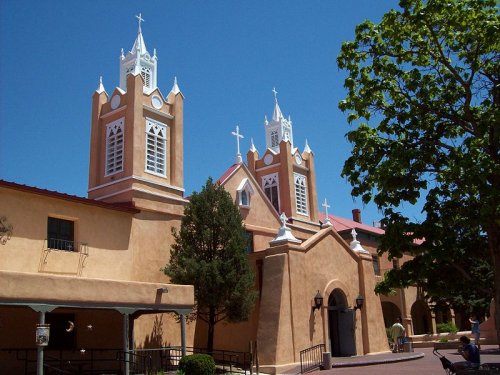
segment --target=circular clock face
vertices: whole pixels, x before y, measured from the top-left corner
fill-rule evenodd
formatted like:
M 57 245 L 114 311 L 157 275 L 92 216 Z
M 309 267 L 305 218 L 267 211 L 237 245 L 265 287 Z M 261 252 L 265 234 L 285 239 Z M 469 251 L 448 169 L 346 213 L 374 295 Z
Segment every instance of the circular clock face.
M 273 160 L 273 155 L 271 154 L 267 154 L 264 159 L 264 163 L 267 165 L 271 164 Z
M 300 154 L 295 154 L 295 160 L 298 165 L 301 165 L 302 163 L 302 158 Z
M 151 101 L 152 102 L 152 106 L 156 109 L 161 109 L 163 102 L 161 98 L 157 95 L 153 95 Z
M 111 107 L 113 110 L 117 108 L 120 104 L 121 99 L 119 95 L 114 95 L 111 100 Z

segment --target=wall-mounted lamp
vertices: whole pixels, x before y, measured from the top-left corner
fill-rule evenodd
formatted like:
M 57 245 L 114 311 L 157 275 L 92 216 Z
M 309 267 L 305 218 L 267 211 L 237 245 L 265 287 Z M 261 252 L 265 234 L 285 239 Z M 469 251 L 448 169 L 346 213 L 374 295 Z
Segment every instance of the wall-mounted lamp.
M 361 309 L 364 303 L 364 298 L 361 294 L 356 298 L 355 303 L 354 310 Z
M 157 293 L 168 293 L 168 288 L 166 287 L 162 287 L 164 288 L 159 288 L 157 289 Z
M 314 298 L 314 302 L 313 311 L 316 309 L 320 309 L 322 306 L 323 302 L 323 298 L 318 289 L 317 293 Z

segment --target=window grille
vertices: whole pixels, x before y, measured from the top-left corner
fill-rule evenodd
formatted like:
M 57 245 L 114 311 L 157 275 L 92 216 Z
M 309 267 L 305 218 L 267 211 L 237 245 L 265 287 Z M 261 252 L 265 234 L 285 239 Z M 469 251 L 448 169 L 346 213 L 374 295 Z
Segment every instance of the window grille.
M 163 176 L 166 176 L 166 135 L 167 129 L 166 125 L 160 123 L 147 118 L 146 123 L 146 163 L 145 167 L 146 171 Z
M 144 81 L 144 86 L 150 88 L 151 84 L 151 71 L 149 68 L 143 67 L 142 67 L 141 71 L 141 75 Z
M 307 198 L 307 185 L 305 176 L 295 173 L 294 174 L 295 189 L 296 201 L 296 207 L 297 213 L 305 215 L 309 214 L 308 213 Z
M 278 175 L 277 173 L 265 176 L 264 176 L 262 180 L 262 186 L 265 193 L 267 197 L 275 209 L 279 214 L 279 193 L 278 195 L 279 190 Z
M 273 130 L 272 132 L 271 130 L 271 147 L 277 147 L 279 144 L 279 139 L 277 130 Z
M 106 126 L 106 158 L 105 175 L 110 175 L 119 172 L 123 170 L 123 161 L 124 133 L 124 117 L 111 123 Z

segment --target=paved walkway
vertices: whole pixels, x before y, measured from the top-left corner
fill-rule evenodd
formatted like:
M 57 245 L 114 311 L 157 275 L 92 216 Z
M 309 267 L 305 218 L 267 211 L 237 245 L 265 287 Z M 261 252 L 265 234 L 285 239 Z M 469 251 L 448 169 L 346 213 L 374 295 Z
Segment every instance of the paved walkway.
M 418 348 L 412 353 L 386 353 L 346 358 L 333 358 L 334 367 L 330 370 L 318 371 L 312 373 L 319 375 L 334 375 L 338 374 L 347 375 L 367 374 L 372 375 L 443 375 L 445 372 L 439 359 L 432 352 L 434 348 Z M 500 363 L 500 349 L 496 346 L 483 345 L 481 352 L 481 363 Z M 463 360 L 461 356 L 456 349 L 447 349 L 438 351 L 452 362 L 457 362 Z

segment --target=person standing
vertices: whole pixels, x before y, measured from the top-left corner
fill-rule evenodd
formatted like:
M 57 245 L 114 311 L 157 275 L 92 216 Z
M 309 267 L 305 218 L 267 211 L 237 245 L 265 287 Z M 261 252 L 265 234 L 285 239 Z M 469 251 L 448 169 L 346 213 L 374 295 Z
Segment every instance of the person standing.
M 475 314 L 471 314 L 469 321 L 471 324 L 471 332 L 474 338 L 476 346 L 480 351 L 480 323 L 476 315 Z
M 394 343 L 393 353 L 396 353 L 402 350 L 402 342 L 405 335 L 405 329 L 402 324 L 402 320 L 400 316 L 397 321 L 392 325 L 390 330 L 390 334 Z

